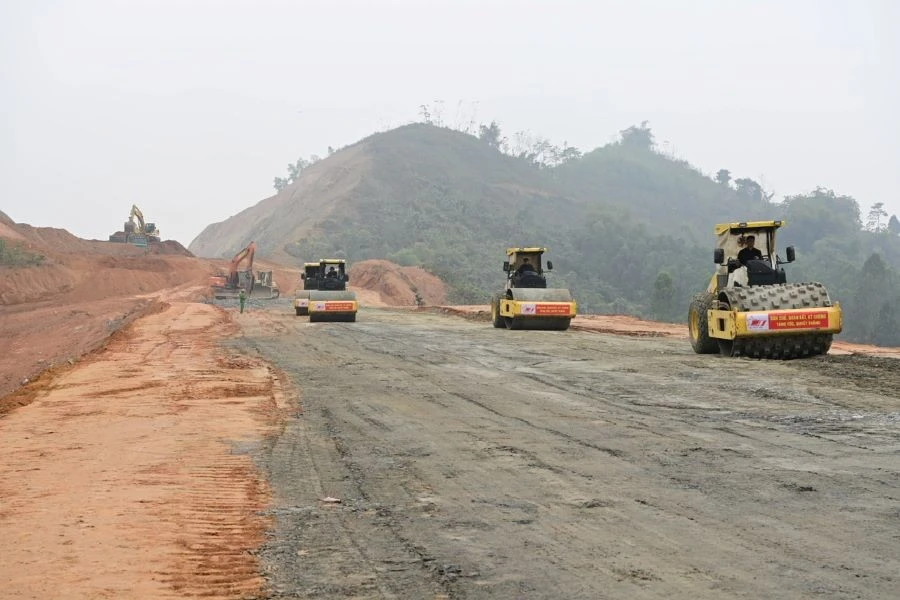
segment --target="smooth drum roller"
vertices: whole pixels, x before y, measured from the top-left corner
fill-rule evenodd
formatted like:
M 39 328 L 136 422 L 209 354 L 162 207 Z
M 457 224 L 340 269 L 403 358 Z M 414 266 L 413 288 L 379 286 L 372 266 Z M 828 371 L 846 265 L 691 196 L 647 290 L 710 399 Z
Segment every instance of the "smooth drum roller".
M 504 317 L 507 329 L 550 330 L 565 330 L 569 328 L 571 320 L 576 314 L 576 306 L 568 289 L 510 289 L 513 298 L 504 298 L 500 300 L 501 304 L 500 312 Z
M 502 267 L 507 273 L 507 283 L 504 291 L 494 295 L 491 302 L 492 322 L 496 328 L 538 330 L 567 330 L 576 312 L 576 304 L 567 288 L 547 288 L 546 276 L 541 262 L 542 254 L 548 249 L 540 247 L 512 248 L 507 249 L 508 259 Z M 552 263 L 547 261 L 547 271 L 552 270 Z
M 355 322 L 358 309 L 358 305 L 355 292 L 349 291 L 309 291 L 308 313 L 310 322 Z

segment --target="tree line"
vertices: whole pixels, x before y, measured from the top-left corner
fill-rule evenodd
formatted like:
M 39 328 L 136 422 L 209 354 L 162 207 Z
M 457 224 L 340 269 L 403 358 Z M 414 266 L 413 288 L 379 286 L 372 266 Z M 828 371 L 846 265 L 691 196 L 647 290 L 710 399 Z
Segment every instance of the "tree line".
M 660 151 L 647 121 L 621 130 L 616 141 L 586 153 L 522 131 L 507 137 L 495 120 L 452 135 L 423 107 L 423 124 L 432 126 L 403 132 L 408 147 L 420 141 L 423 151 L 405 155 L 390 133 L 374 135 L 376 170 L 356 192 L 359 216 L 327 219 L 308 239 L 292 241 L 287 250 L 300 258 L 337 252 L 351 260 L 382 257 L 404 265 L 423 266 L 449 283 L 452 302 L 484 303 L 503 281 L 499 268 L 506 245 L 549 245 L 555 266 L 550 285 L 570 288 L 583 312 L 627 314 L 672 322 L 684 322 L 691 295 L 705 288 L 712 274 L 713 225 L 720 222 L 783 219 L 788 223 L 779 233 L 779 246 L 795 245 L 798 261 L 786 267 L 789 281 L 821 281 L 845 310 L 844 340 L 900 346 L 900 221 L 876 201 L 864 214 L 856 200 L 823 187 L 777 200 L 774 193 L 752 178 L 734 176 L 727 168 L 708 175 L 683 160 Z M 296 180 L 318 157 L 295 162 L 281 186 Z M 436 134 L 447 132 L 441 144 L 425 143 L 423 136 Z M 503 189 L 512 186 L 534 191 L 527 193 Z

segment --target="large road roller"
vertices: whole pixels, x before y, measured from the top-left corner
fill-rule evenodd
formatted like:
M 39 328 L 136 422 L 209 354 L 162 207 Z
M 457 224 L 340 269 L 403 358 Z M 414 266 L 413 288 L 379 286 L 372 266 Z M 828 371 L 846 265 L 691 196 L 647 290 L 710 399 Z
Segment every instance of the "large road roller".
M 304 262 L 304 270 L 300 275 L 302 283 L 302 289 L 295 291 L 294 306 L 297 316 L 307 316 L 309 313 L 308 309 L 309 305 L 310 291 L 318 289 L 318 277 L 320 266 L 320 262 Z
M 842 311 L 839 303 L 832 301 L 825 287 L 819 282 L 787 283 L 783 265 L 796 260 L 793 246 L 786 247 L 784 260 L 776 255 L 776 231 L 785 225 L 784 220 L 728 223 L 716 225 L 717 246 L 714 250 L 714 261 L 718 266 L 705 292 L 695 295 L 690 305 L 688 317 L 690 343 L 697 354 L 718 353 L 725 356 L 776 359 L 791 359 L 826 354 L 834 336 L 842 330 Z
M 349 280 L 349 276 L 346 271 L 346 265 L 344 259 L 320 259 L 316 281 L 316 289 L 309 290 L 308 314 L 310 322 L 338 321 L 349 322 L 355 322 L 358 306 L 355 293 L 346 289 L 346 285 Z
M 576 304 L 567 288 L 548 288 L 546 275 L 542 262 L 543 255 L 548 249 L 544 247 L 517 247 L 507 249 L 507 260 L 502 264 L 507 276 L 505 289 L 491 298 L 491 309 L 493 326 L 497 328 L 540 330 L 568 330 L 572 318 L 576 315 Z M 546 271 L 552 270 L 552 262 L 547 260 Z

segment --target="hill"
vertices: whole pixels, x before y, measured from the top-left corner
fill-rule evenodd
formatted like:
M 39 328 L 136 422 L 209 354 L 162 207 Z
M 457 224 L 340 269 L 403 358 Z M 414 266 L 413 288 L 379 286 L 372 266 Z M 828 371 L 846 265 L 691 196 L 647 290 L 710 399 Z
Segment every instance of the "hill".
M 208 276 L 227 265 L 227 261 L 196 258 L 177 242 L 167 241 L 144 249 L 128 244 L 81 239 L 62 229 L 17 224 L 0 211 L 0 329 L 7 352 L 0 355 L 0 398 L 46 370 L 73 364 L 84 354 L 102 346 L 108 338 L 138 317 L 159 308 L 170 299 L 202 300 L 208 294 Z M 446 288 L 439 279 L 417 267 L 400 267 L 386 261 L 364 261 L 351 266 L 352 289 L 358 292 L 361 304 L 371 306 L 416 306 L 416 294 L 427 304 L 443 304 L 446 298 Z M 261 259 L 257 267 L 273 270 L 285 296 L 291 295 L 299 280 L 299 270 Z
M 555 266 L 549 285 L 573 290 L 582 312 L 628 314 L 659 320 L 683 321 L 691 295 L 705 287 L 712 272 L 713 225 L 722 222 L 789 217 L 781 242 L 788 245 L 795 235 L 802 255 L 823 239 L 847 252 L 841 269 L 799 267 L 799 275 L 816 275 L 848 309 L 849 337 L 865 342 L 900 343 L 900 314 L 891 308 L 900 294 L 900 285 L 889 264 L 900 254 L 900 237 L 884 229 L 862 230 L 856 200 L 839 197 L 843 213 L 833 213 L 826 194 L 820 192 L 775 203 L 759 184 L 749 179 L 732 179 L 727 169 L 709 177 L 685 161 L 658 153 L 647 124 L 623 130 L 620 140 L 582 155 L 576 152 L 557 153 L 545 146 L 511 152 L 497 141 L 499 135 L 487 139 L 421 122 L 370 136 L 306 168 L 281 192 L 202 232 L 189 248 L 199 255 L 229 257 L 253 239 L 263 255 L 295 265 L 327 256 L 345 257 L 350 263 L 381 258 L 406 266 L 418 266 L 446 281 L 450 303 L 483 304 L 502 285 L 504 250 L 510 246 L 547 246 Z M 863 264 L 875 251 L 884 254 L 888 264 L 881 278 L 876 263 L 864 277 L 879 281 L 879 306 L 855 309 Z

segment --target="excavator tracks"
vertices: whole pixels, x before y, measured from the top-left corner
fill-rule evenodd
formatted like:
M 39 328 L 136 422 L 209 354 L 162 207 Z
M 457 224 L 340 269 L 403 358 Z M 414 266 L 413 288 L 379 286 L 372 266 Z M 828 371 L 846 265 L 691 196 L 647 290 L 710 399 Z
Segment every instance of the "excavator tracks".
M 823 284 L 815 282 L 803 283 L 759 286 L 729 289 L 720 293 L 719 304 L 725 308 L 742 312 L 761 312 L 796 309 L 827 307 L 834 306 Z M 738 338 L 731 340 L 719 340 L 720 353 L 727 356 L 744 356 L 752 358 L 779 359 L 793 359 L 825 354 L 831 346 L 833 334 L 812 333 L 769 335 Z

